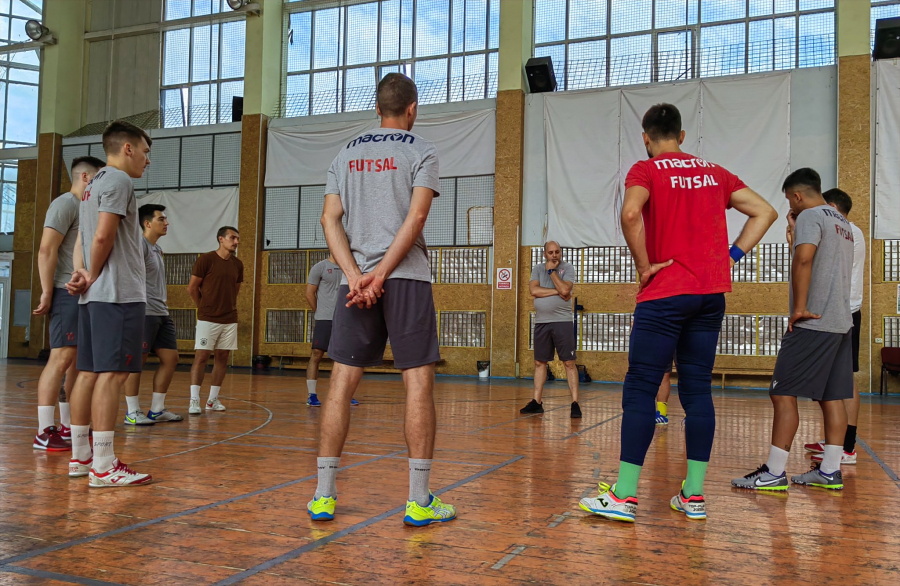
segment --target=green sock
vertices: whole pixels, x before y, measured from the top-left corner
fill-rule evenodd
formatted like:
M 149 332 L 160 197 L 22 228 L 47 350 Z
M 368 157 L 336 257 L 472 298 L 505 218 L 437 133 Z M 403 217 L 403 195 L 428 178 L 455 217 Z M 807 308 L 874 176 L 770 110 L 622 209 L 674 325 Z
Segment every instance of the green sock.
M 683 486 L 683 492 L 686 497 L 703 495 L 704 483 L 708 462 L 698 461 L 687 459 L 687 476 Z
M 615 495 L 620 498 L 636 497 L 638 482 L 642 467 L 622 461 L 620 467 L 618 478 L 615 487 Z

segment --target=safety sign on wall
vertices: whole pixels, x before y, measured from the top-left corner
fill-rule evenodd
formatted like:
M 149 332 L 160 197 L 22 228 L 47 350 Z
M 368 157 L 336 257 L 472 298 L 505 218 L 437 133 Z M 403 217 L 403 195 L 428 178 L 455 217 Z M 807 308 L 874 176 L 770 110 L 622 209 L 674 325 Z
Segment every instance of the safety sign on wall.
M 497 275 L 496 284 L 498 290 L 512 290 L 512 268 L 497 268 Z

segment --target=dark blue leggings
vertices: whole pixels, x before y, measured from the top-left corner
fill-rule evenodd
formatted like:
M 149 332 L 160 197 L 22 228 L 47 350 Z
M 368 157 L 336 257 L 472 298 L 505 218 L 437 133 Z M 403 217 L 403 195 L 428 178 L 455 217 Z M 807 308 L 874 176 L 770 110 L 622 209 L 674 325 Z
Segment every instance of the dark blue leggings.
M 715 413 L 711 395 L 711 380 L 719 334 L 725 310 L 724 294 L 684 295 L 639 303 L 635 310 L 633 327 L 630 339 L 629 366 L 624 385 L 622 402 L 624 411 L 621 436 L 621 460 L 641 467 L 653 438 L 655 427 L 655 399 L 665 371 L 674 354 L 677 362 L 678 395 L 686 414 L 685 427 L 687 459 L 708 463 L 715 432 Z

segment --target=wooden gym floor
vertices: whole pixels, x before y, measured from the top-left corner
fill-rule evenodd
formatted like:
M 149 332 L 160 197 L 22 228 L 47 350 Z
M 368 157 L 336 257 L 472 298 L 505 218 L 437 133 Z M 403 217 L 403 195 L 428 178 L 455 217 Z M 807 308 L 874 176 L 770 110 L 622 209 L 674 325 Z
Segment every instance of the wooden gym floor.
M 250 376 L 247 370 L 228 375 L 222 393 L 228 412 L 187 417 L 188 372 L 176 372 L 167 406 L 186 416 L 185 422 L 117 430 L 116 449 L 122 460 L 154 475 L 152 486 L 118 490 L 88 489 L 87 480 L 66 477 L 68 455 L 34 452 L 36 363 L 12 362 L 0 366 L 0 584 L 244 584 L 248 585 L 329 584 L 754 584 L 817 582 L 848 584 L 900 584 L 900 401 L 866 396 L 860 413 L 859 465 L 844 467 L 846 489 L 838 493 L 795 487 L 787 497 L 732 490 L 728 480 L 753 470 L 767 456 L 771 410 L 765 391 L 715 391 L 719 427 L 707 484 L 709 521 L 692 523 L 668 508 L 684 474 L 682 412 L 673 397 L 669 427 L 658 430 L 641 480 L 638 522 L 631 526 L 588 516 L 576 506 L 580 496 L 594 492 L 598 478 L 613 481 L 618 465 L 621 388 L 616 385 L 589 384 L 582 394 L 583 421 L 570 421 L 565 383 L 548 384 L 545 415 L 526 417 L 517 412 L 531 395 L 530 381 L 481 382 L 473 378 L 437 378 L 438 448 L 431 487 L 459 509 L 459 518 L 451 523 L 417 529 L 401 524 L 408 479 L 402 427 L 403 394 L 399 376 L 368 376 L 361 386 L 338 481 L 338 517 L 331 523 L 311 523 L 304 509 L 315 488 L 315 451 L 319 410 L 306 407 L 304 379 L 294 376 Z M 789 463 L 789 474 L 802 472 L 809 466 L 801 442 L 819 438 L 818 408 L 803 402 L 800 429 Z M 150 399 L 145 378 L 142 404 L 148 408 Z

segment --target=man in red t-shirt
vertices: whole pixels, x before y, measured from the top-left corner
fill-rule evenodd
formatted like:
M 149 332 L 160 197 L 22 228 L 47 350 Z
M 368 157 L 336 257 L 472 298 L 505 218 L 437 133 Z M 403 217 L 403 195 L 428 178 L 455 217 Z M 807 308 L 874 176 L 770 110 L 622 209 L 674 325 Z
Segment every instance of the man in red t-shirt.
M 667 103 L 652 106 L 642 118 L 643 136 L 649 159 L 634 164 L 627 177 L 621 220 L 622 229 L 639 274 L 639 288 L 630 342 L 628 373 L 624 382 L 620 467 L 617 483 L 611 487 L 602 482 L 599 497 L 582 499 L 581 509 L 615 520 L 633 522 L 638 502 L 636 498 L 638 479 L 654 433 L 655 398 L 666 369 L 675 354 L 679 378 L 679 398 L 686 413 L 685 428 L 688 474 L 680 492 L 671 500 L 671 507 L 693 519 L 706 519 L 703 485 L 715 432 L 715 414 L 711 396 L 711 376 L 725 305 L 724 293 L 731 291 L 730 268 L 755 246 L 778 217 L 774 208 L 733 174 L 722 167 L 681 151 L 680 147 L 685 137 L 678 108 Z M 741 234 L 729 251 L 725 211 L 729 206 L 750 217 Z

